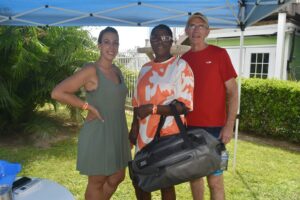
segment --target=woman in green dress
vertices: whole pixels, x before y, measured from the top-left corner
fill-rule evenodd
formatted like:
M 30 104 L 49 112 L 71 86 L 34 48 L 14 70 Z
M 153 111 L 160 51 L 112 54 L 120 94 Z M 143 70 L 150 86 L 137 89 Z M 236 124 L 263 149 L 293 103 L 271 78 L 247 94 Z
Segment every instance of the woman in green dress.
M 130 148 L 128 137 L 128 132 L 125 113 L 125 101 L 127 90 L 121 71 L 112 63 L 118 52 L 119 42 L 118 32 L 113 27 L 108 27 L 101 31 L 98 40 L 98 47 L 101 52 L 101 56 L 96 62 L 87 64 L 82 69 L 63 81 L 54 88 L 51 94 L 52 98 L 62 103 L 68 104 L 72 106 L 88 110 L 88 114 L 85 122 L 80 132 L 78 142 L 77 169 L 80 173 L 88 176 L 88 182 L 85 194 L 85 199 L 90 200 L 110 199 L 120 183 L 125 179 L 125 169 L 129 160 L 131 159 Z M 84 86 L 86 93 L 87 103 L 81 100 L 74 93 Z

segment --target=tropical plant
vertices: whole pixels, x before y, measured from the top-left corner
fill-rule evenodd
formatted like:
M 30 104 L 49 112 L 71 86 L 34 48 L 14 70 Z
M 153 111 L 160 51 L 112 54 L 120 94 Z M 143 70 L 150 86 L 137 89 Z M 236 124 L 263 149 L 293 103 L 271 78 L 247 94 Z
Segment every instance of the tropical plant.
M 39 116 L 36 108 L 44 106 L 47 103 L 58 104 L 50 98 L 50 93 L 53 87 L 62 80 L 73 73 L 87 61 L 95 60 L 98 55 L 93 41 L 87 32 L 76 27 L 2 27 L 0 29 L 0 129 L 4 132 L 12 132 L 26 130 L 26 126 L 32 122 L 36 122 Z

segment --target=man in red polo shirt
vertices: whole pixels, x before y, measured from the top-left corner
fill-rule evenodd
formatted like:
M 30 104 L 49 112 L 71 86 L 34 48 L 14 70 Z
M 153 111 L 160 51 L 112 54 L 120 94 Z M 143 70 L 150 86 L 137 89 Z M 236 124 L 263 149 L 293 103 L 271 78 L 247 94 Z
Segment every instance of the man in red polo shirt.
M 194 73 L 194 108 L 192 112 L 188 113 L 187 118 L 187 124 L 190 129 L 202 127 L 203 128 L 216 137 L 221 139 L 224 144 L 229 143 L 232 137 L 235 119 L 238 107 L 238 91 L 237 84 L 235 79 L 237 76 L 230 59 L 225 49 L 215 46 L 206 44 L 205 40 L 210 31 L 208 21 L 206 17 L 200 13 L 195 13 L 188 19 L 185 30 L 191 45 L 191 49 L 181 57 L 188 62 Z M 225 199 L 225 194 L 223 180 L 223 171 L 219 170 L 207 177 L 207 180 L 212 200 L 221 200 Z M 204 197 L 204 188 L 203 179 L 201 178 L 191 182 L 192 195 L 194 200 L 202 200 Z

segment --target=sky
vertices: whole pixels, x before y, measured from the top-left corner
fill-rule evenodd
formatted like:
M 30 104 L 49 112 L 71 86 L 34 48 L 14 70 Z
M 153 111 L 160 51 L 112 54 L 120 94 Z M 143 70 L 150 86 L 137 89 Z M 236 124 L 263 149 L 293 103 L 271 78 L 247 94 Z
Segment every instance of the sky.
M 150 34 L 150 28 L 146 27 L 128 27 L 125 26 L 121 27 L 113 27 L 116 28 L 119 34 L 119 41 L 120 45 L 119 48 L 119 52 L 123 52 L 127 50 L 137 49 L 135 48 L 138 47 L 144 47 L 145 45 L 145 39 L 148 39 Z M 88 26 L 90 27 L 84 27 L 85 30 L 88 30 L 93 37 L 98 38 L 100 31 L 104 29 L 106 27 L 104 26 L 94 27 Z

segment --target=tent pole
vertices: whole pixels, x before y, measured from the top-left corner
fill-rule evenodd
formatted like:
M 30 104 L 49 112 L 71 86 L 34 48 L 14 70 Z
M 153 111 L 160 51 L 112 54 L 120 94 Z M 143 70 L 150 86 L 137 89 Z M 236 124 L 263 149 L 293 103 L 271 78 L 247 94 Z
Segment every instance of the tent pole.
M 243 75 L 243 50 L 244 40 L 245 20 L 245 11 L 246 5 L 244 1 L 242 0 L 240 2 L 239 0 L 240 12 L 240 17 L 239 21 L 240 31 L 240 49 L 239 62 L 238 81 L 238 108 L 235 126 L 235 136 L 234 147 L 233 166 L 233 171 L 235 174 L 236 170 L 236 159 L 238 140 L 238 133 L 240 114 L 240 109 L 241 89 L 241 78 Z
M 244 28 L 241 29 L 240 42 L 240 47 L 239 64 L 238 81 L 238 109 L 237 116 L 235 124 L 235 134 L 234 149 L 233 166 L 233 170 L 235 173 L 236 169 L 236 157 L 237 151 L 238 133 L 239 123 L 240 107 L 241 89 L 241 78 L 243 74 L 243 55 L 244 37 Z

